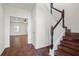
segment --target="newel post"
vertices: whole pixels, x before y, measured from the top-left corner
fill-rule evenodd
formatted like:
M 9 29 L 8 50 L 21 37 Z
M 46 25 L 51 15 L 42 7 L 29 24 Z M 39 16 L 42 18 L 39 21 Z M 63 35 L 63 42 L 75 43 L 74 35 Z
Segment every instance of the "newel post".
M 53 3 L 50 3 L 50 11 L 52 15 L 52 13 Z
M 51 26 L 51 49 L 53 49 L 53 37 L 54 31 L 53 30 L 53 26 Z
M 64 9 L 62 12 L 63 21 L 63 25 L 62 23 L 63 29 L 65 25 L 64 22 Z

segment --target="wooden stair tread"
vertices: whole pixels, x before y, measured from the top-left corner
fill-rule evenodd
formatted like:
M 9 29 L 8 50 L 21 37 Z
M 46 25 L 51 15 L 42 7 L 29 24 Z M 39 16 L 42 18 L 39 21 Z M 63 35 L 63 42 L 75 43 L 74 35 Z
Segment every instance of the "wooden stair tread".
M 78 36 L 79 38 L 79 33 L 75 33 L 71 32 L 71 35 L 74 36 Z
M 74 50 L 61 45 L 57 48 L 60 49 L 61 49 L 66 52 L 74 56 L 79 56 L 79 52 L 78 51 L 74 51 Z
M 55 51 L 55 53 L 56 51 L 55 56 L 71 56 L 71 55 L 64 51 L 60 49 L 59 49 Z
M 79 39 L 79 37 L 73 36 L 64 36 L 63 39 Z
M 63 36 L 63 40 L 61 41 L 59 47 L 58 45 L 58 50 L 54 51 L 56 52 L 56 56 L 79 56 L 79 33 L 75 33 L 71 32 L 71 30 L 66 27 L 64 28 L 66 29 L 65 36 Z
M 68 41 L 62 40 L 64 41 L 60 41 L 66 44 L 68 44 L 74 46 L 79 47 L 79 43 L 71 42 L 72 41 Z
M 70 48 L 79 52 L 79 46 L 69 45 L 71 44 L 66 44 L 62 42 L 61 46 L 62 45 L 66 47 Z
M 67 37 L 70 38 L 68 37 L 72 38 L 79 39 L 79 33 L 74 33 L 70 32 L 72 33 L 67 33 L 69 34 L 64 36 L 65 38 Z
M 71 37 L 65 36 L 64 38 L 63 36 L 63 41 L 69 41 L 77 43 L 79 43 L 79 38 Z

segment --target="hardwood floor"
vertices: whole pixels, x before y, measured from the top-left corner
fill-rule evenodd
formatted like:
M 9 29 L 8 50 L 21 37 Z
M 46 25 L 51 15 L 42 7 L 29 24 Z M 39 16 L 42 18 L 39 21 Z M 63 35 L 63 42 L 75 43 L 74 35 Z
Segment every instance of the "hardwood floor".
M 22 47 L 27 45 L 28 43 L 27 44 L 28 40 L 28 35 L 13 35 L 11 36 L 10 37 L 10 47 Z
M 48 55 L 49 53 L 49 47 L 45 47 L 40 49 L 36 49 L 32 46 L 34 45 L 29 44 L 28 46 L 22 47 L 17 48 L 15 47 L 6 48 L 3 52 L 1 56 L 50 56 Z
M 10 47 L 5 49 L 2 54 L 1 56 L 48 56 L 49 52 L 49 50 L 50 46 L 38 49 L 35 49 L 33 45 L 31 44 L 27 44 L 28 39 L 27 41 L 27 35 L 14 35 L 16 36 L 11 36 L 10 39 Z

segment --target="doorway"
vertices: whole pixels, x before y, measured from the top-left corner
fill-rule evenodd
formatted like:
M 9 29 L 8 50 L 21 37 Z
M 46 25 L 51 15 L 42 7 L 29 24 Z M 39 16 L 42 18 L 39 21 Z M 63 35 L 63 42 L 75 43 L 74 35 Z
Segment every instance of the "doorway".
M 28 43 L 28 30 L 27 32 L 28 26 L 28 22 L 26 18 L 17 17 L 11 16 L 10 17 L 10 47 L 25 47 Z

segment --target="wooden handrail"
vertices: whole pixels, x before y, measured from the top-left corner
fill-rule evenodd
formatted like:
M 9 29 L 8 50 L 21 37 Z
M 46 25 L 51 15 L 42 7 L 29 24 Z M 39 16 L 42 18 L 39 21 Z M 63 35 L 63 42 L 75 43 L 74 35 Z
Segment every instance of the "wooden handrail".
M 57 23 L 56 22 L 55 26 L 53 26 L 51 37 L 51 49 L 53 49 L 53 45 L 52 47 L 53 43 L 53 37 L 55 28 L 58 26 L 62 19 L 62 27 L 65 28 L 64 19 L 64 11 L 65 10 L 61 11 L 53 7 L 53 3 L 51 3 L 51 12 L 52 14 L 52 9 L 53 9 L 61 13 L 61 17 Z
M 64 21 L 65 23 L 64 18 L 64 9 L 62 12 L 63 21 L 63 25 L 62 23 L 63 28 L 65 28 L 65 24 Z
M 63 18 L 62 16 L 58 22 L 57 22 L 53 28 L 53 32 L 54 30 L 58 25 Z
M 58 22 L 57 22 L 53 28 L 53 32 L 54 30 L 58 25 L 61 21 L 62 20 L 63 21 L 62 24 L 63 29 L 65 27 L 64 24 L 64 11 L 63 9 L 61 16 L 61 17 Z
M 54 7 L 53 8 L 53 4 L 52 2 L 50 6 L 51 8 L 51 12 L 52 14 L 52 9 L 53 9 L 61 13 L 63 12 L 59 10 Z
M 56 27 L 57 27 L 61 20 L 63 20 L 63 24 L 62 25 L 64 29 L 64 11 L 65 10 L 61 11 L 53 7 L 53 3 L 51 3 L 51 11 L 52 13 L 52 9 L 53 9 L 61 13 L 61 17 L 57 23 L 56 23 L 54 27 L 53 25 L 53 32 Z
M 61 13 L 63 12 L 53 7 L 53 9 Z

